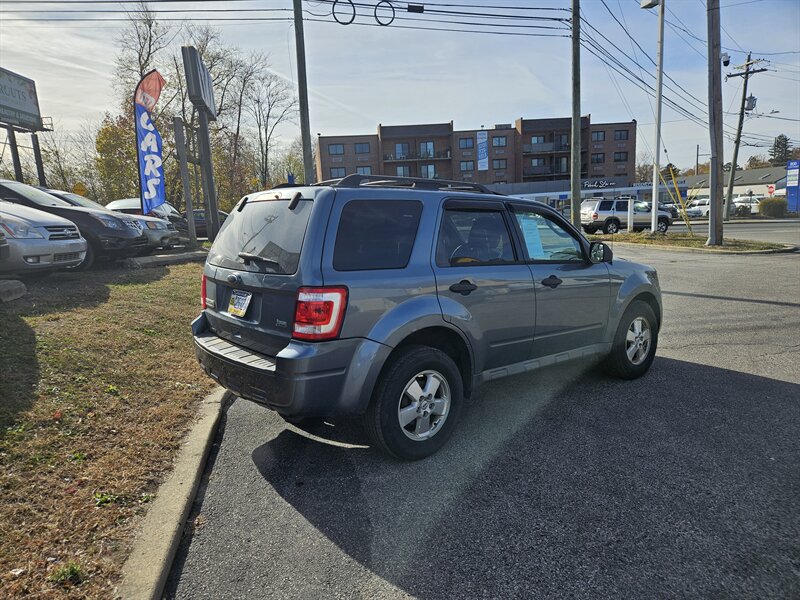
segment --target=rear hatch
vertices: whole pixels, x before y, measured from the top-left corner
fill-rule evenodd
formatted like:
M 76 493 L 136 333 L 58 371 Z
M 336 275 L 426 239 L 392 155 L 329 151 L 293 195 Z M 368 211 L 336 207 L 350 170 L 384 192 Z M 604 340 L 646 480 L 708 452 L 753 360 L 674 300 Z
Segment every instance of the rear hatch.
M 259 353 L 274 356 L 289 343 L 293 327 L 297 290 L 302 285 L 318 285 L 321 281 L 319 260 L 300 262 L 304 246 L 314 247 L 316 243 L 305 241 L 314 210 L 313 191 L 303 188 L 304 198 L 293 203 L 292 198 L 299 191 L 295 188 L 255 194 L 242 200 L 225 221 L 209 253 L 207 262 L 213 269 L 206 268 L 208 305 L 205 312 L 210 327 L 217 336 Z

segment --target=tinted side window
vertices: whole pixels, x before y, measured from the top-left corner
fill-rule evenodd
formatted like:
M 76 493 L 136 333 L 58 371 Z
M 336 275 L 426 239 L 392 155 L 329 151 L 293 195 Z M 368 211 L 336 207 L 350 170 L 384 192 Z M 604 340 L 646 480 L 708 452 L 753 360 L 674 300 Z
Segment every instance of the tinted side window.
M 628 201 L 626 200 L 624 201 L 617 201 L 616 204 L 615 210 L 618 212 L 627 212 L 628 210 Z
M 464 266 L 510 262 L 514 261 L 514 253 L 510 238 L 502 213 L 498 211 L 480 211 L 446 210 L 442 222 L 437 243 L 436 258 L 437 265 L 444 267 L 449 266 Z
M 598 210 L 601 211 L 609 211 L 611 210 L 613 205 L 613 201 L 609 200 L 604 201 L 600 202 Z
M 354 200 L 347 203 L 342 211 L 334 249 L 333 264 L 335 271 L 346 271 L 386 269 L 401 269 L 407 266 L 414 243 L 420 219 L 422 204 L 417 201 L 399 200 L 395 201 Z

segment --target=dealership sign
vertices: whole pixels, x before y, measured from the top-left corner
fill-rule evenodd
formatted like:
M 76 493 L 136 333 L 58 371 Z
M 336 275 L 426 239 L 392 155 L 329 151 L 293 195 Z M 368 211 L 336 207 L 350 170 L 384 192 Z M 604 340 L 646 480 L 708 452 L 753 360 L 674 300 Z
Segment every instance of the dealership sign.
M 787 205 L 788 210 L 792 212 L 798 212 L 800 209 L 800 161 L 796 160 L 790 160 L 787 165 L 786 185 Z
M 147 215 L 155 208 L 166 202 L 162 153 L 162 139 L 152 120 L 151 112 L 159 98 L 161 90 L 165 82 L 157 70 L 153 70 L 144 76 L 137 86 L 134 96 L 135 120 L 137 151 L 140 181 L 140 195 L 143 214 Z
M 614 187 L 618 184 L 614 181 L 604 180 L 596 180 L 592 181 L 583 181 L 583 187 L 589 189 L 597 189 L 601 188 Z
M 0 67 L 0 123 L 13 126 L 32 131 L 43 131 L 42 121 L 34 81 Z

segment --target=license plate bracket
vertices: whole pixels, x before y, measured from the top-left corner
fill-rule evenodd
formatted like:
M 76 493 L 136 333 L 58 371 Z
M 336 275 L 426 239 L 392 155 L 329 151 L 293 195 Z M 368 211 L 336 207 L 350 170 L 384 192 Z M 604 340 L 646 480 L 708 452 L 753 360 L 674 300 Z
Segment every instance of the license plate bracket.
M 228 308 L 228 312 L 232 315 L 242 318 L 245 316 L 253 294 L 250 292 L 234 289 L 231 293 Z

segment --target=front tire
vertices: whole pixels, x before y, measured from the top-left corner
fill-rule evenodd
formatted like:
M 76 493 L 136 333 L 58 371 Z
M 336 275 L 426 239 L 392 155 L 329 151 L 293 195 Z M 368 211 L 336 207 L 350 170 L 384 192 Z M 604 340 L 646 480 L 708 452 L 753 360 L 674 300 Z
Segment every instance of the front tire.
M 625 379 L 634 379 L 642 376 L 648 371 L 654 359 L 657 347 L 658 337 L 658 324 L 652 308 L 646 302 L 639 300 L 634 300 L 628 307 L 620 320 L 610 353 L 607 358 L 605 364 L 607 371 L 612 375 Z
M 87 242 L 87 247 L 86 254 L 83 261 L 77 265 L 73 267 L 69 267 L 64 270 L 73 271 L 85 271 L 91 268 L 95 261 L 95 253 L 91 243 Z
M 378 382 L 364 420 L 365 429 L 374 446 L 397 458 L 408 460 L 419 460 L 436 452 L 448 441 L 459 419 L 463 402 L 463 385 L 461 375 L 454 361 L 441 350 L 425 346 L 409 346 L 402 349 L 391 360 Z
M 669 227 L 669 222 L 665 219 L 659 219 L 657 223 L 657 231 L 662 234 L 666 233 Z

